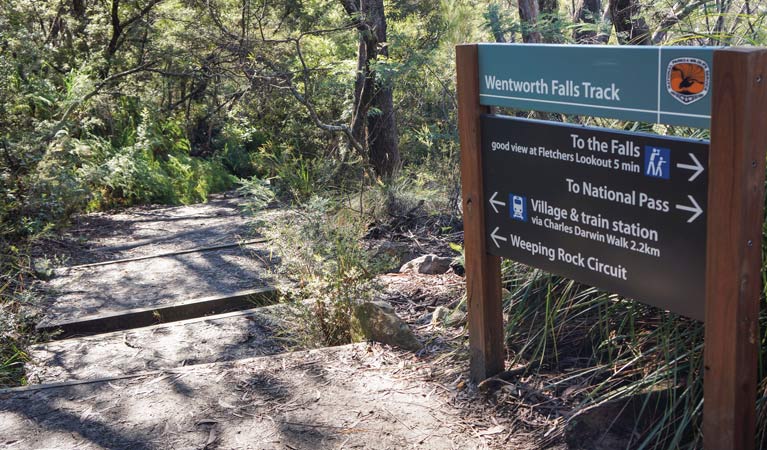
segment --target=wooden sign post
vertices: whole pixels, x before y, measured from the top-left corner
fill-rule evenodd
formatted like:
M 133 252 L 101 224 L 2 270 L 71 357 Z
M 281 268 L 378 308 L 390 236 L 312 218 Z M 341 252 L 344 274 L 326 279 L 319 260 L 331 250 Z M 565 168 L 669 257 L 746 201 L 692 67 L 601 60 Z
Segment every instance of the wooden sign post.
M 767 150 L 767 50 L 676 47 L 607 47 L 470 44 L 456 47 L 459 131 L 460 135 L 466 271 L 472 380 L 477 382 L 503 371 L 505 358 L 499 255 L 573 277 L 610 290 L 705 321 L 703 434 L 706 450 L 753 450 L 755 441 L 758 347 L 761 337 L 758 325 L 765 193 L 765 154 Z M 557 146 L 556 156 L 529 155 L 511 151 L 483 162 L 488 139 L 503 148 L 504 123 L 517 127 L 516 136 L 528 136 L 552 126 L 540 121 L 528 124 L 510 119 L 483 120 L 491 105 L 711 128 L 707 161 L 700 144 L 638 134 L 632 138 L 643 145 L 614 159 L 615 168 L 562 147 L 561 132 L 577 134 L 560 126 L 538 142 Z M 586 226 L 562 206 L 563 217 L 540 219 L 539 211 L 527 211 L 533 197 L 564 205 L 574 192 L 561 193 L 561 175 L 570 171 L 589 179 L 606 176 L 605 189 L 635 180 L 640 194 L 665 195 L 662 211 L 646 211 L 628 195 L 622 204 L 608 204 L 605 197 L 579 198 L 579 208 L 603 208 L 599 217 L 622 214 L 620 222 L 638 210 L 655 241 L 649 252 L 600 240 L 600 224 L 584 235 L 570 236 L 562 230 Z M 515 167 L 547 167 L 551 187 L 536 186 L 528 174 L 514 175 L 514 166 L 503 172 L 504 187 L 485 192 L 495 165 L 506 160 L 515 162 Z M 677 266 L 682 255 L 702 255 L 678 272 L 691 289 L 682 289 L 665 275 L 663 264 Z M 622 85 L 599 83 L 600 73 L 618 70 L 636 78 Z M 572 60 L 572 74 L 551 73 L 545 56 L 554 54 L 561 61 Z M 651 159 L 657 156 L 675 164 L 675 172 L 661 171 Z M 614 137 L 610 130 L 584 128 L 596 140 Z M 657 261 L 658 279 L 646 279 L 647 268 Z M 706 222 L 699 221 L 687 229 L 680 228 L 679 221 L 691 223 L 704 214 Z M 681 169 L 694 169 L 701 166 L 689 179 Z M 698 294 L 680 301 L 676 298 L 692 291 Z M 635 172 L 644 155 L 644 172 Z M 680 203 L 679 196 L 690 199 L 692 203 Z M 641 283 L 657 290 L 641 290 Z M 602 265 L 584 264 L 587 258 Z M 705 165 L 705 174 L 693 184 Z M 681 160 L 688 155 L 696 164 Z M 608 80 L 622 79 L 614 73 Z M 609 256 L 611 266 L 601 262 Z M 698 70 L 693 77 L 685 70 Z M 605 282 L 605 273 L 614 277 Z
M 489 112 L 489 108 L 479 105 L 478 45 L 459 45 L 457 49 L 457 70 L 458 120 L 461 151 L 461 171 L 465 258 L 471 365 L 471 378 L 475 381 L 480 381 L 503 371 L 505 358 L 501 295 L 500 258 L 487 253 L 486 247 L 483 182 L 480 119 L 481 114 Z
M 758 321 L 761 278 L 762 229 L 764 218 L 765 155 L 767 146 L 767 49 L 723 49 L 714 52 L 709 195 L 706 290 L 705 308 L 704 405 L 703 421 L 704 447 L 709 450 L 728 449 L 752 450 L 755 446 L 755 408 L 757 377 L 758 347 L 761 338 Z

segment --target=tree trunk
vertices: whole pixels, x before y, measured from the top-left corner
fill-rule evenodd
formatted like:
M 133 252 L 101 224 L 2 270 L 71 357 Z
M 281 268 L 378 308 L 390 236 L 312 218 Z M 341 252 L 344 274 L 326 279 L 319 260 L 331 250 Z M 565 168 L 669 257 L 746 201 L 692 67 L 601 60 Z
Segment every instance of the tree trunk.
M 538 20 L 539 12 L 539 3 L 535 0 L 519 0 L 518 3 L 520 16 L 523 28 L 522 32 L 523 42 L 528 43 L 542 43 L 542 36 L 535 28 Z
M 548 43 L 564 43 L 565 39 L 560 30 L 559 5 L 559 0 L 538 0 L 539 13 L 548 24 L 546 27 L 548 30 L 542 37 L 542 41 Z
M 365 31 L 360 31 L 360 35 L 358 48 L 357 69 L 356 74 L 354 96 L 354 110 L 352 116 L 352 134 L 356 140 L 362 143 L 366 142 L 366 120 L 372 100 L 372 96 L 374 91 L 374 80 L 369 72 L 369 56 L 371 52 L 375 52 L 375 44 L 370 48 L 370 40 L 366 40 L 364 36 Z
M 106 58 L 109 62 L 116 52 L 118 47 L 118 45 L 123 29 L 120 22 L 119 13 L 120 0 L 112 0 L 110 12 L 110 19 L 112 30 L 110 39 L 106 51 Z
M 398 133 L 394 109 L 392 84 L 388 81 L 383 80 L 374 73 L 371 73 L 375 86 L 375 93 L 373 97 L 373 107 L 380 111 L 375 114 L 368 114 L 368 143 L 370 151 L 371 160 L 378 175 L 386 177 L 391 177 L 399 167 L 400 161 L 398 146 Z M 388 58 L 388 51 L 386 35 L 386 23 L 383 0 L 370 0 L 362 2 L 362 9 L 363 13 L 373 25 L 372 29 L 375 36 L 376 44 L 380 45 L 378 55 Z
M 360 20 L 358 27 L 359 36 L 357 75 L 355 82 L 355 107 L 352 120 L 352 134 L 358 141 L 366 143 L 370 161 L 377 175 L 386 178 L 391 177 L 401 165 L 398 147 L 398 134 L 394 109 L 392 88 L 390 84 L 379 77 L 371 67 L 379 56 L 388 57 L 386 34 L 386 23 L 383 0 L 362 0 L 358 2 L 351 0 L 343 0 L 343 4 L 348 14 Z
M 500 8 L 498 4 L 493 3 L 488 6 L 488 10 L 486 14 L 486 19 L 493 35 L 495 42 L 504 43 L 506 42 L 501 21 L 500 12 Z
M 79 19 L 84 19 L 86 15 L 86 7 L 85 0 L 72 0 L 72 10 L 74 15 Z
M 649 27 L 645 21 L 641 16 L 641 7 L 638 0 L 609 0 L 609 7 L 618 40 L 621 45 L 651 45 L 650 31 Z
M 558 0 L 538 0 L 539 9 L 540 13 L 545 14 L 555 14 L 558 12 L 559 8 Z
M 602 7 L 601 0 L 582 0 L 575 11 L 575 22 L 594 25 L 593 29 L 576 29 L 573 34 L 575 41 L 580 44 L 595 44 L 600 43 L 598 30 L 602 26 L 598 26 L 602 12 Z

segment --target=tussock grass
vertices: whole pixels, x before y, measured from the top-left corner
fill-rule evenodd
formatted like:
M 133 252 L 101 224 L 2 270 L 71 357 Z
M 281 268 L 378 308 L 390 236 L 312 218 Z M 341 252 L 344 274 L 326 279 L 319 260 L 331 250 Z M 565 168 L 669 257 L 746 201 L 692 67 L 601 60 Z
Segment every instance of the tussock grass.
M 528 374 L 539 378 L 545 391 L 562 392 L 569 387 L 573 400 L 572 409 L 565 419 L 571 421 L 588 412 L 609 404 L 632 408 L 637 419 L 628 449 L 697 449 L 702 445 L 701 423 L 703 399 L 703 371 L 704 327 L 702 323 L 607 293 L 509 261 L 504 261 L 503 281 L 511 293 L 505 297 L 506 335 L 512 366 L 524 365 L 528 367 Z M 763 354 L 760 359 L 760 380 L 758 406 L 758 448 L 767 448 L 767 380 L 764 376 L 765 359 Z M 760 321 L 764 343 L 767 327 L 767 314 L 763 313 Z
M 26 288 L 27 280 L 31 277 L 30 262 L 27 247 L 19 248 L 0 236 L 0 244 L 6 244 L 0 254 L 0 388 L 17 386 L 25 384 L 23 365 L 27 358 L 24 349 L 34 342 L 36 338 L 28 307 L 37 300 L 33 292 Z

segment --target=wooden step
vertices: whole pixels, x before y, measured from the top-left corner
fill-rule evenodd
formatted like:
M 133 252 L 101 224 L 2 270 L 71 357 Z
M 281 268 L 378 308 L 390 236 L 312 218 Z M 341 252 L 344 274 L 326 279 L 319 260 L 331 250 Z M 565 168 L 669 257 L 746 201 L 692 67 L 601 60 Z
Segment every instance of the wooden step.
M 199 252 L 175 254 L 114 264 L 87 267 L 71 270 L 45 284 L 46 297 L 42 316 L 37 329 L 46 333 L 60 328 L 64 332 L 58 338 L 81 334 L 99 333 L 146 326 L 158 323 L 182 320 L 217 313 L 251 308 L 255 305 L 273 303 L 276 296 L 275 289 L 268 286 L 272 283 L 270 254 L 262 243 L 246 246 L 229 247 Z
M 51 337 L 55 339 L 63 339 L 75 336 L 84 336 L 121 330 L 126 330 L 164 323 L 179 321 L 232 311 L 248 309 L 258 305 L 266 305 L 275 303 L 278 298 L 277 290 L 273 287 L 268 286 L 260 288 L 240 291 L 220 296 L 212 296 L 141 308 L 123 309 L 113 312 L 88 315 L 77 315 L 69 320 L 58 320 L 54 318 L 37 323 L 37 331 L 43 333 L 54 333 Z
M 281 324 L 290 314 L 287 305 L 269 306 L 128 330 L 90 336 L 54 341 L 34 346 L 27 351 L 30 360 L 24 364 L 28 382 L 36 384 L 123 376 L 144 371 L 179 367 L 187 365 L 227 361 L 282 352 L 288 343 Z

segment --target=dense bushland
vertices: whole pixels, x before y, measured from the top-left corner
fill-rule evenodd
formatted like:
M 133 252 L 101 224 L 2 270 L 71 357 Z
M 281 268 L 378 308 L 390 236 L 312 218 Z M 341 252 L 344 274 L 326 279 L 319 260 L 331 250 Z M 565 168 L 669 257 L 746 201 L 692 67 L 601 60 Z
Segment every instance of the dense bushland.
M 240 181 L 264 202 L 274 194 L 286 203 L 305 204 L 303 231 L 314 233 L 319 242 L 297 257 L 323 262 L 306 268 L 307 280 L 348 301 L 357 301 L 374 269 L 355 243 L 375 214 L 399 202 L 440 199 L 439 213 L 458 213 L 458 155 L 454 77 L 454 44 L 473 41 L 689 45 L 767 45 L 767 6 L 747 0 L 656 1 L 626 0 L 567 2 L 550 1 L 406 0 L 291 0 L 275 2 L 248 0 L 70 0 L 55 2 L 0 0 L 0 384 L 19 383 L 23 347 L 32 337 L 24 306 L 35 299 L 27 287 L 32 276 L 29 245 L 65 225 L 73 214 L 141 203 L 186 203 L 204 201 L 210 193 L 234 187 Z M 505 266 L 510 357 L 538 373 L 568 370 L 548 388 L 579 378 L 583 387 L 576 394 L 581 412 L 611 400 L 643 398 L 643 414 L 653 420 L 637 422 L 635 448 L 695 448 L 700 442 L 702 325 L 508 262 Z M 703 138 L 706 131 L 648 124 L 552 115 L 548 119 Z M 344 330 L 326 327 L 343 322 L 343 316 L 317 323 L 316 333 L 331 343 L 345 340 Z M 767 441 L 767 413 L 761 400 L 760 440 Z M 656 400 L 656 386 L 671 388 L 663 401 Z M 337 229 L 320 226 L 324 222 L 345 224 Z M 363 200 L 346 207 L 351 196 Z

